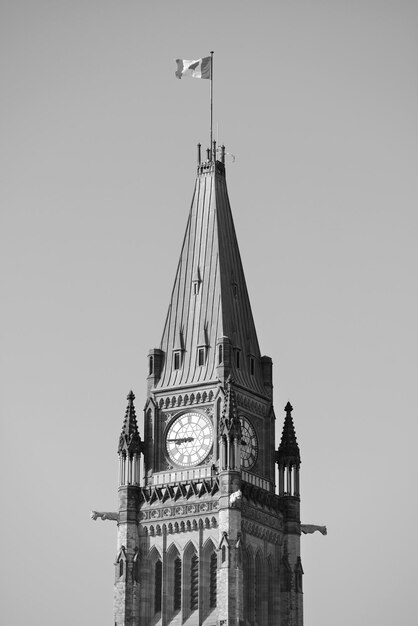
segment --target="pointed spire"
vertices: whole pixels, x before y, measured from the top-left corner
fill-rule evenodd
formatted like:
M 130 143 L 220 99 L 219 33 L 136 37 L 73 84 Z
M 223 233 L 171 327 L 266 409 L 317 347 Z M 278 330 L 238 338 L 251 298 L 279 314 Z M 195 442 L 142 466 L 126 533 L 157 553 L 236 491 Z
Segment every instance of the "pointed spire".
M 235 439 L 241 443 L 242 435 L 241 424 L 237 412 L 235 392 L 233 386 L 234 380 L 229 374 L 226 385 L 225 397 L 222 412 L 220 423 L 220 434 L 228 436 L 231 439 Z
M 300 456 L 299 447 L 297 441 L 292 415 L 293 408 L 289 401 L 285 407 L 286 415 L 283 428 L 281 440 L 278 450 L 277 457 L 279 464 L 284 465 L 299 465 L 300 461 Z
M 160 347 L 165 356 L 161 369 L 161 375 L 155 385 L 155 389 L 184 386 L 195 383 L 216 382 L 221 378 L 221 384 L 225 385 L 227 374 L 232 371 L 237 384 L 263 396 L 271 396 L 271 387 L 265 385 L 260 364 L 261 356 L 229 201 L 224 166 L 219 160 L 199 164 L 193 197 L 167 316 Z M 213 349 L 222 335 L 231 339 L 231 354 L 239 355 L 222 372 L 217 368 L 220 364 L 217 350 Z M 196 373 L 196 368 L 199 364 L 199 347 L 213 347 L 205 353 L 204 368 Z M 182 349 L 182 367 L 177 369 L 172 353 Z
M 128 403 L 126 410 L 118 447 L 118 453 L 124 453 L 130 456 L 134 455 L 135 453 L 139 454 L 140 452 L 141 439 L 139 434 L 134 404 L 135 396 L 131 389 L 127 397 Z

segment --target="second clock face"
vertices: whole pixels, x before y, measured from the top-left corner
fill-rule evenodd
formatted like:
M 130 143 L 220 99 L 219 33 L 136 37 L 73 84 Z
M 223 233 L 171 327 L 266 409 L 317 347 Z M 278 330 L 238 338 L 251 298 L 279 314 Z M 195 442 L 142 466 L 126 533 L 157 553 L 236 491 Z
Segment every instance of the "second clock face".
M 256 433 L 254 428 L 248 419 L 240 417 L 242 433 L 241 454 L 241 467 L 244 469 L 249 469 L 255 464 L 258 452 L 258 445 Z
M 171 460 L 176 464 L 183 467 L 190 466 L 194 466 L 202 462 L 210 452 L 213 441 L 213 428 L 210 420 L 206 415 L 196 412 L 189 412 L 180 416 L 173 421 L 168 429 L 166 437 L 166 444 L 167 452 Z

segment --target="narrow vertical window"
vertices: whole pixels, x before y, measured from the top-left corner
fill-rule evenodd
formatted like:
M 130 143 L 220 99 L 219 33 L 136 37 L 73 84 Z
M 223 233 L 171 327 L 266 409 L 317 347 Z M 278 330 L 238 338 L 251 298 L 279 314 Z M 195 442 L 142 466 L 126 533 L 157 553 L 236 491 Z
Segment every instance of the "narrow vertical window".
M 199 366 L 203 366 L 205 361 L 205 348 L 199 348 L 198 351 L 198 364 Z
M 269 557 L 267 564 L 267 571 L 266 575 L 268 576 L 268 612 L 269 624 L 273 619 L 274 600 L 273 585 L 273 575 L 274 569 L 273 569 L 271 560 Z
M 174 607 L 173 605 L 174 611 L 179 611 L 181 608 L 181 560 L 178 556 L 174 562 Z
M 176 370 L 180 369 L 180 352 L 175 352 L 174 355 L 174 369 Z
M 221 364 L 222 364 L 223 360 L 223 346 L 221 343 L 218 347 L 218 363 Z
M 226 547 L 224 546 L 222 546 L 222 552 L 221 550 L 222 556 L 222 562 L 223 564 L 226 560 Z
M 240 367 L 240 352 L 237 348 L 236 353 L 236 368 L 239 369 Z
M 256 617 L 256 621 L 261 624 L 263 621 L 262 609 L 263 595 L 264 586 L 263 583 L 263 570 L 261 558 L 259 553 L 256 558 L 255 575 L 255 601 Z
M 217 607 L 217 556 L 215 552 L 212 552 L 210 559 L 210 567 L 209 590 L 209 600 L 211 609 Z
M 255 373 L 255 362 L 254 357 L 250 357 L 250 373 L 253 377 Z
M 154 596 L 154 612 L 157 613 L 161 612 L 162 583 L 162 563 L 159 559 L 155 564 L 155 573 Z
M 122 558 L 119 562 L 119 577 L 122 577 L 124 573 L 124 562 Z
M 193 554 L 190 565 L 190 610 L 192 611 L 197 610 L 198 606 L 198 559 L 196 554 Z
M 149 359 L 149 375 L 152 375 L 154 372 L 154 360 L 153 356 L 150 356 Z
M 247 582 L 246 595 L 244 599 L 246 602 L 248 619 L 250 623 L 253 623 L 254 617 L 254 596 L 255 592 L 254 577 L 254 563 L 252 555 L 248 554 L 247 567 Z

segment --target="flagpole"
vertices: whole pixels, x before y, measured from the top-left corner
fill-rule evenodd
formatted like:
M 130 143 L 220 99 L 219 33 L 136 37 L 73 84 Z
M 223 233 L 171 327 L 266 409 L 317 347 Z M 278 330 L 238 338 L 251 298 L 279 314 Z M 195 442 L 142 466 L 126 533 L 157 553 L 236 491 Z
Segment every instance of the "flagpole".
M 211 73 L 210 78 L 210 152 L 213 156 L 213 161 L 216 162 L 216 155 L 213 154 L 213 58 L 214 52 L 212 51 L 210 52 L 211 58 L 211 64 L 210 69 Z

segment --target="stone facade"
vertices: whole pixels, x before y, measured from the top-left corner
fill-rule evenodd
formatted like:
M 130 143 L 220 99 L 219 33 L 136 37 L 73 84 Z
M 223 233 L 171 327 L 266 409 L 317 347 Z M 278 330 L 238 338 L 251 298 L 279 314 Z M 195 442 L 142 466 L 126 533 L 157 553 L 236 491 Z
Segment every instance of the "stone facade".
M 199 164 L 195 190 L 161 346 L 150 351 L 147 395 L 141 441 L 131 391 L 119 444 L 119 514 L 106 514 L 108 519 L 118 519 L 118 543 L 115 568 L 114 626 L 303 626 L 302 565 L 300 555 L 299 474 L 300 458 L 289 404 L 280 446 L 276 450 L 271 359 L 260 353 L 226 189 L 224 162 L 210 160 Z

